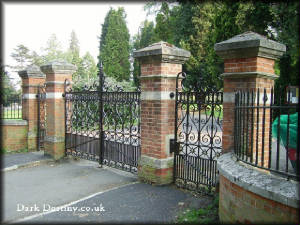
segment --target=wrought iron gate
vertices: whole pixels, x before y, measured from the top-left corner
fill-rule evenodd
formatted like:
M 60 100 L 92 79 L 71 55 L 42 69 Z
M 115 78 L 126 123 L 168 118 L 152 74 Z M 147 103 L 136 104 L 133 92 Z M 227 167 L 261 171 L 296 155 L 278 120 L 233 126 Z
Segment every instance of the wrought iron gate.
M 66 134 L 66 154 L 97 161 L 101 164 L 115 167 L 132 172 L 137 172 L 137 162 L 140 156 L 140 92 L 126 92 L 117 86 L 112 87 L 108 86 L 101 65 L 99 73 L 99 82 L 89 87 L 86 86 L 83 90 L 73 90 L 67 80 L 65 83 L 65 114 L 66 122 L 65 126 Z
M 174 182 L 180 187 L 197 191 L 201 191 L 205 190 L 209 192 L 215 187 L 217 174 L 216 161 L 221 152 L 222 146 L 222 131 L 223 109 L 222 105 L 223 101 L 223 93 L 213 86 L 204 84 L 204 80 L 199 79 L 197 83 L 191 85 L 187 78 L 186 74 L 182 72 L 177 75 L 176 85 L 175 114 L 175 140 L 173 149 L 175 153 L 174 160 Z
M 44 84 L 38 86 L 38 92 L 36 96 L 37 97 L 38 111 L 38 122 L 37 126 L 38 140 L 37 138 L 38 151 L 43 150 L 44 150 L 44 141 L 46 133 L 46 84 Z

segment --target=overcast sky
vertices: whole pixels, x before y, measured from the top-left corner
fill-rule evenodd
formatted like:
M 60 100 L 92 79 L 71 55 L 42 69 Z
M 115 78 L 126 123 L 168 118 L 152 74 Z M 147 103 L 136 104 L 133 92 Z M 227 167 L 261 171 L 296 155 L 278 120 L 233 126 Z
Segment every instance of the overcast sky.
M 88 50 L 96 60 L 99 49 L 99 40 L 98 38 L 101 34 L 101 24 L 103 24 L 105 16 L 111 6 L 116 9 L 119 5 L 124 7 L 127 15 L 126 21 L 131 37 L 138 32 L 138 28 L 142 21 L 146 19 L 146 12 L 142 9 L 147 2 L 134 2 L 118 4 L 114 2 L 86 3 L 65 3 L 61 4 L 55 3 L 3 3 L 4 15 L 4 33 L 4 65 L 11 65 L 15 63 L 10 55 L 15 47 L 21 43 L 30 49 L 40 53 L 41 47 L 45 46 L 51 34 L 55 33 L 64 50 L 68 48 L 71 30 L 75 30 L 80 46 L 80 54 L 84 55 Z M 148 16 L 148 20 L 153 20 L 153 16 Z M 19 76 L 16 74 L 11 74 L 15 77 Z

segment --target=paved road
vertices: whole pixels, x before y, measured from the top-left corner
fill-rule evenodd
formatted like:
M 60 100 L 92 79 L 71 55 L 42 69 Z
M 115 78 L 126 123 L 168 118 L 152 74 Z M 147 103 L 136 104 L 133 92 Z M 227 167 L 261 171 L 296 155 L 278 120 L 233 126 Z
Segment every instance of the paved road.
M 47 163 L 49 164 L 28 168 L 24 168 L 3 172 L 3 179 L 4 189 L 3 196 L 4 204 L 3 221 L 14 220 L 38 213 L 34 211 L 18 211 L 18 205 L 20 210 L 23 205 L 31 207 L 32 206 L 42 207 L 44 204 L 48 204 L 52 206 L 59 206 L 82 198 L 94 193 L 137 181 L 137 178 L 131 174 L 126 173 L 126 175 L 114 172 L 110 170 L 101 168 L 97 168 L 97 163 L 84 160 L 76 161 L 71 160 L 61 163 Z
M 2 168 L 12 167 L 13 166 L 17 165 L 21 165 L 29 163 L 35 161 L 39 161 L 43 160 L 50 159 L 50 157 L 44 156 L 44 151 L 41 151 L 37 152 L 33 152 L 21 153 L 9 154 L 5 154 L 3 158 L 2 159 Z
M 153 186 L 148 184 L 136 183 L 100 194 L 92 198 L 80 202 L 71 206 L 73 208 L 68 211 L 59 211 L 44 215 L 40 215 L 27 221 L 30 222 L 90 222 L 113 223 L 128 223 L 132 222 L 139 223 L 151 223 L 155 222 L 164 223 L 168 223 L 173 222 L 178 214 L 182 209 L 187 207 L 192 208 L 198 208 L 211 202 L 211 198 L 209 197 L 196 198 L 188 193 L 171 186 Z
M 3 196 L 3 207 L 4 211 L 2 214 L 4 222 L 22 222 L 26 223 L 39 222 L 85 222 L 89 221 L 98 222 L 125 222 L 129 221 L 134 222 L 174 222 L 179 211 L 186 207 L 198 207 L 205 206 L 211 202 L 211 197 L 206 196 L 199 198 L 195 198 L 191 193 L 180 190 L 172 186 L 153 186 L 149 184 L 138 183 L 136 176 L 130 173 L 106 167 L 102 168 L 98 168 L 98 163 L 84 160 L 75 161 L 73 160 L 67 160 L 60 163 L 49 162 L 35 167 L 25 168 L 3 172 L 4 189 Z M 60 206 L 65 206 L 65 210 L 71 207 L 78 207 L 78 210 L 71 208 L 71 211 L 54 210 Z M 95 211 L 83 212 L 81 207 L 89 207 Z M 98 212 L 96 207 L 101 210 L 101 205 L 105 211 Z

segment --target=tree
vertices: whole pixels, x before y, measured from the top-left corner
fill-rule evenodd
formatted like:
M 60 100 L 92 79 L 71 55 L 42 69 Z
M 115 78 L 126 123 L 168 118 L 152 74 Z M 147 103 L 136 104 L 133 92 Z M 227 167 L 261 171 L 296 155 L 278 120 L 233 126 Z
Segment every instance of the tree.
M 79 55 L 80 52 L 79 43 L 77 36 L 74 30 L 72 30 L 71 35 L 70 43 L 69 47 L 70 53 L 71 51 L 73 55 Z
M 110 9 L 106 16 L 103 24 L 101 25 L 102 27 L 100 39 L 99 53 L 101 53 L 101 49 L 103 49 L 103 47 L 105 44 L 107 32 L 108 29 L 109 19 L 110 18 L 113 11 L 113 10 L 111 7 Z M 99 62 L 102 61 L 101 58 L 101 54 L 99 54 L 98 59 Z M 98 66 L 99 68 L 99 65 Z
M 156 16 L 155 21 L 156 19 L 156 25 L 154 31 L 155 31 L 156 39 L 157 39 L 168 42 L 169 43 L 174 43 L 174 35 L 172 27 L 173 27 L 171 23 L 170 12 L 169 6 L 167 2 L 162 2 L 161 8 Z
M 83 57 L 82 60 L 82 65 L 84 72 L 84 79 L 83 79 L 86 84 L 90 85 L 94 82 L 98 80 L 98 76 L 97 75 L 98 69 L 93 57 L 91 55 L 88 51 Z
M 72 79 L 75 87 L 76 86 L 80 86 L 81 80 L 82 80 L 84 75 L 82 74 L 85 72 L 82 64 L 83 62 L 82 58 L 80 56 L 80 51 L 79 42 L 76 34 L 74 30 L 73 29 L 70 35 L 69 47 L 66 53 L 62 54 L 65 59 L 70 63 L 71 63 L 77 67 L 77 68 L 76 72 L 72 74 Z
M 290 1 L 288 2 L 277 2 L 271 5 L 271 11 L 273 16 L 273 20 L 271 26 L 277 36 L 274 38 L 278 41 L 286 45 L 287 49 L 285 55 L 281 58 L 279 62 L 276 66 L 280 72 L 280 77 L 275 82 L 275 90 L 284 90 L 287 85 L 299 85 L 299 22 L 299 1 Z M 282 94 L 282 98 L 284 98 L 283 93 Z
M 52 34 L 48 40 L 47 43 L 46 48 L 43 48 L 44 53 L 42 56 L 44 64 L 45 63 L 49 62 L 53 60 L 61 59 L 65 59 L 66 56 L 63 53 L 60 42 L 58 40 L 55 34 Z
M 11 79 L 7 71 L 5 71 L 4 67 L 1 67 L 1 83 L 2 85 L 0 93 L 3 105 L 6 106 L 9 100 L 9 99 L 14 98 L 18 96 L 20 96 L 20 91 L 17 91 L 14 85 L 11 81 Z
M 143 21 L 139 28 L 139 30 L 138 34 L 133 37 L 132 49 L 135 50 L 137 50 L 146 47 L 151 44 L 157 41 L 154 31 L 154 23 L 146 20 L 144 21 Z M 137 60 L 134 60 L 133 67 L 133 81 L 136 87 L 137 87 L 140 85 L 139 80 L 140 70 L 140 66 Z
M 118 81 L 129 80 L 130 74 L 129 49 L 130 51 L 129 39 L 130 35 L 125 21 L 126 16 L 124 8 L 118 8 L 118 10 L 110 9 L 109 13 L 106 16 L 105 21 L 107 21 L 107 26 L 103 24 L 102 31 L 105 35 L 102 40 L 100 38 L 100 50 L 99 59 L 101 59 L 103 64 L 103 68 L 106 75 L 114 77 Z
M 22 44 L 18 45 L 17 46 L 14 50 L 14 51 L 11 55 L 11 56 L 18 64 L 15 66 L 8 66 L 13 69 L 14 72 L 19 72 L 17 71 L 24 70 L 30 63 L 31 65 L 31 58 L 30 51 L 27 47 Z

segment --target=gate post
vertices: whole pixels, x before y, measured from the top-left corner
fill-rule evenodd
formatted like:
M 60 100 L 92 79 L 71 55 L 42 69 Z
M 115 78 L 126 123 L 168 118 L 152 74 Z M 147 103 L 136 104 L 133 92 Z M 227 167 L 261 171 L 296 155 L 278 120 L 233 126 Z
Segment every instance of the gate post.
M 275 73 L 274 68 L 275 60 L 279 58 L 284 53 L 286 49 L 285 45 L 279 43 L 268 39 L 263 36 L 253 32 L 246 32 L 230 39 L 216 44 L 214 48 L 217 54 L 224 59 L 224 72 L 222 75 L 224 79 L 223 108 L 223 138 L 222 136 L 223 153 L 230 152 L 234 149 L 234 125 L 235 91 L 244 90 L 250 90 L 256 93 L 259 88 L 262 92 L 265 87 L 267 95 L 269 95 L 274 84 L 274 80 L 279 77 Z M 264 143 L 260 142 L 257 150 L 259 155 L 261 153 L 261 146 L 265 143 L 269 143 L 269 137 L 265 137 Z M 265 123 L 265 127 L 269 127 L 271 122 L 270 117 L 266 117 Z M 261 130 L 263 124 L 259 123 L 259 129 Z M 258 141 L 253 138 L 251 141 Z M 259 102 L 263 102 L 261 98 Z
M 176 91 L 176 77 L 178 73 L 182 71 L 182 65 L 190 56 L 190 52 L 176 47 L 166 42 L 159 42 L 134 52 L 134 57 L 138 59 L 141 65 L 141 74 L 140 78 L 141 88 L 141 157 L 138 166 L 138 175 L 139 179 L 145 182 L 158 184 L 158 185 L 171 183 L 173 180 L 173 169 L 174 153 L 170 154 L 169 147 L 170 138 L 174 138 L 175 114 L 175 102 L 174 97 L 169 96 Z
M 39 85 L 43 85 L 45 81 L 45 74 L 43 74 L 38 66 L 34 65 L 28 67 L 24 70 L 18 72 L 18 73 L 22 80 L 22 119 L 27 120 L 28 124 L 28 138 L 27 136 L 28 151 L 37 151 L 38 147 L 38 110 L 38 101 L 37 96 Z
M 46 74 L 46 106 L 47 104 L 46 113 L 46 134 L 44 142 L 45 154 L 50 156 L 56 160 L 57 160 L 65 156 L 65 107 L 63 95 L 64 91 L 64 82 L 67 78 L 71 83 L 72 79 L 72 74 L 76 71 L 76 66 L 73 65 L 64 61 L 53 61 L 48 64 L 41 66 L 41 70 Z

